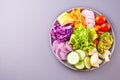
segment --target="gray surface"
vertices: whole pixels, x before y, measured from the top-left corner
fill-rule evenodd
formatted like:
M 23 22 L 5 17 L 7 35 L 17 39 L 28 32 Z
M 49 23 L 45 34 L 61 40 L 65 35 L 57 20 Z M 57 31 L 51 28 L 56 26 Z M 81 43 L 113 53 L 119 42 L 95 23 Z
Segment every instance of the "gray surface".
M 119 40 L 120 42 L 120 17 L 119 13 L 120 13 L 119 5 L 120 1 L 118 0 L 106 0 L 42 0 L 0 0 L 0 80 L 119 80 L 120 78 L 120 68 L 120 48 L 119 50 L 120 45 Z M 49 39 L 49 33 L 52 26 L 52 24 L 59 14 L 65 10 L 69 9 L 73 7 L 80 7 L 82 6 L 89 7 L 99 11 L 101 12 L 109 18 L 113 25 L 116 37 L 116 44 L 113 56 L 112 57 L 111 62 L 108 63 L 99 69 L 89 72 L 77 72 L 69 69 L 64 66 L 58 62 L 58 61 L 52 53 L 50 46 Z

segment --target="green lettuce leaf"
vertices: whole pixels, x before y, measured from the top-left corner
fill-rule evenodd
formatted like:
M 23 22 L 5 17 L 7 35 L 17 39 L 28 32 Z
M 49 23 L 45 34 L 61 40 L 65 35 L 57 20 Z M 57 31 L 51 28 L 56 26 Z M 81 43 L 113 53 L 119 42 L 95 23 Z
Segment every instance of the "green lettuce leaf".
M 73 50 L 80 49 L 87 51 L 91 50 L 94 46 L 93 42 L 98 36 L 94 28 L 86 28 L 82 25 L 80 23 L 79 27 L 74 27 L 73 29 L 73 33 L 70 38 L 69 43 L 69 44 L 73 45 Z

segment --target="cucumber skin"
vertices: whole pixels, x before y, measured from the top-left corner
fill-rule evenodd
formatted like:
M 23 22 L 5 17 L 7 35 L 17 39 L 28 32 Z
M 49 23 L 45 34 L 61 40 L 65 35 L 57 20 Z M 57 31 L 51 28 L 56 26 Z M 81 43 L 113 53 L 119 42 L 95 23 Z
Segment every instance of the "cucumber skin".
M 73 66 L 77 69 L 80 70 L 84 70 L 85 69 L 85 65 L 83 61 L 81 62 L 80 62 Z
M 76 52 L 80 55 L 81 61 L 84 60 L 87 55 L 83 50 L 76 50 Z M 80 52 L 84 53 L 85 56 L 83 57 Z

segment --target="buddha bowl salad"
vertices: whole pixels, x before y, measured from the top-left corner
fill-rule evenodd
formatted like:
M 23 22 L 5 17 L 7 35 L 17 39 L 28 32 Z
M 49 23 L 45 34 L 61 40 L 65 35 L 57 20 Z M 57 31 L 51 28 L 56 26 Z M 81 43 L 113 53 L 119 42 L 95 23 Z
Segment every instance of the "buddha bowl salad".
M 104 16 L 93 11 L 88 9 L 86 9 L 76 8 L 69 11 L 63 13 L 59 16 L 55 22 L 53 27 L 51 31 L 51 38 L 52 48 L 56 57 L 60 60 L 64 62 L 66 62 L 71 66 L 78 70 L 89 70 L 93 68 L 99 68 L 99 67 L 102 63 L 109 62 L 110 60 L 109 58 L 111 54 L 110 48 L 111 49 L 113 42 L 113 37 L 111 33 L 111 27 Z

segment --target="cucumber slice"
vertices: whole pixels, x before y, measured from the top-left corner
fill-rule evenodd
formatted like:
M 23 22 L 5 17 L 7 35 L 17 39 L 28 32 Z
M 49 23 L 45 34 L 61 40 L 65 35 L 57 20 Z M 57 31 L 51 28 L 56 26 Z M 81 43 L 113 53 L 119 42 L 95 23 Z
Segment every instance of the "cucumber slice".
M 74 65 L 76 67 L 74 68 L 80 69 L 80 70 L 85 68 L 85 65 L 83 61 L 81 62 L 80 62 Z
M 91 58 L 87 57 L 84 59 L 84 63 L 87 69 L 90 69 L 91 67 L 90 59 Z
M 70 52 L 67 56 L 67 62 L 72 65 L 74 65 L 78 63 L 80 59 L 80 57 L 78 53 L 74 51 Z
M 85 56 L 86 58 L 86 53 L 82 50 L 76 50 L 76 52 L 78 52 L 81 58 L 81 60 L 84 60 Z

